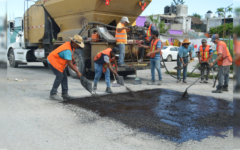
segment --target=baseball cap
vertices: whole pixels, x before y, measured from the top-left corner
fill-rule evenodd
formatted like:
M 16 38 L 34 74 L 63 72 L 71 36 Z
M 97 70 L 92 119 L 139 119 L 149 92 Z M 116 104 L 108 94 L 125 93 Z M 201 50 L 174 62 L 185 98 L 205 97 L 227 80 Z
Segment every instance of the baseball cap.
M 203 43 L 207 43 L 207 40 L 206 39 L 202 39 L 201 43 L 202 42 Z
M 214 34 L 213 33 L 211 42 L 213 42 L 220 37 L 218 36 L 220 35 Z
M 114 54 L 114 55 L 118 57 L 120 55 L 116 53 L 119 53 L 119 48 L 118 47 L 114 47 L 112 50 L 112 51 Z
M 130 23 L 130 20 L 129 22 L 128 17 L 122 17 L 121 21 L 124 22 Z
M 159 33 L 157 30 L 155 30 L 150 33 L 158 37 Z

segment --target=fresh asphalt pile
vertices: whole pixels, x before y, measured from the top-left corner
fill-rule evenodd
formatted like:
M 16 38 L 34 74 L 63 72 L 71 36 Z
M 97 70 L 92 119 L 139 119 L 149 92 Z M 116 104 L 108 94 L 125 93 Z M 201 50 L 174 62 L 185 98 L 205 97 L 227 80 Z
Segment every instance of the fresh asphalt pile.
M 190 140 L 201 140 L 211 135 L 218 136 L 223 136 L 219 133 L 233 128 L 233 107 L 232 102 L 213 98 L 190 94 L 186 97 L 181 99 L 182 93 L 170 90 L 157 89 L 155 90 L 150 90 L 134 92 L 115 94 L 96 97 L 90 97 L 78 99 L 66 102 L 66 104 L 72 104 L 92 111 L 97 113 L 103 117 L 108 117 L 117 121 L 119 121 L 132 128 L 137 129 L 142 132 L 145 132 L 180 143 Z

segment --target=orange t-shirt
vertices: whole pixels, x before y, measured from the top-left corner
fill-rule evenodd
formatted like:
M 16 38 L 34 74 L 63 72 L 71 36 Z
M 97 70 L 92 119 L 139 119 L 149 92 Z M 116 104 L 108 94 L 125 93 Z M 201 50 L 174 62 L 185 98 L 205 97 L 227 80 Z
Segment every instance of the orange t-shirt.
M 229 56 L 227 54 L 227 50 L 224 50 L 225 47 L 223 45 L 219 45 L 218 50 L 218 54 L 222 54 L 223 56 L 223 60 L 224 58 L 222 66 L 227 66 L 232 65 L 232 62 L 227 58 L 225 57 Z

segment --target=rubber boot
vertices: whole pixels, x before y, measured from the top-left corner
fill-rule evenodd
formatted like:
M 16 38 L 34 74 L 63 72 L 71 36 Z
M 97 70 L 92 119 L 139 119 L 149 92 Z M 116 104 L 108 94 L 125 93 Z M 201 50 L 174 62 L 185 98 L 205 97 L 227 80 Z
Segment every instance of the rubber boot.
M 107 87 L 106 90 L 107 93 L 113 93 L 110 87 Z
M 219 87 L 215 90 L 211 92 L 213 93 L 222 93 L 223 91 L 223 87 Z
M 228 91 L 228 84 L 227 86 L 223 86 L 223 91 Z
M 94 84 L 93 89 L 93 91 L 96 91 L 97 89 L 97 84 Z
M 181 79 L 179 79 L 178 78 L 177 83 L 180 83 L 181 81 Z
M 156 85 L 155 81 L 150 81 L 152 82 L 147 82 L 148 85 Z
M 185 80 L 183 80 L 183 83 L 187 83 L 187 81 Z
M 75 98 L 73 97 L 72 97 L 68 94 L 62 94 L 63 99 L 66 100 L 71 100 Z

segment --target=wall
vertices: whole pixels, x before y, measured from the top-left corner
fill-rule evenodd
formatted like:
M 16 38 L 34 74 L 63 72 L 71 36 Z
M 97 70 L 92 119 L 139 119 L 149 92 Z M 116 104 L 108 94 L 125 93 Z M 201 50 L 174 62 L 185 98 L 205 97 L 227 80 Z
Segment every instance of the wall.
M 181 24 L 182 22 L 182 29 L 184 33 L 187 33 L 191 28 L 191 17 L 177 17 L 176 20 L 178 20 Z
M 187 17 L 188 15 L 188 6 L 186 5 L 178 5 L 176 6 L 177 10 L 177 17 Z
M 170 24 L 169 27 L 170 30 L 182 30 L 183 26 L 182 28 L 182 24 Z
M 207 31 L 209 31 L 211 27 L 217 27 L 221 25 L 222 25 L 222 18 L 213 18 L 209 19 L 209 25 Z M 207 19 L 204 19 L 202 20 L 204 24 L 207 24 Z
M 143 27 L 144 25 L 145 20 L 146 22 L 146 17 L 143 17 L 139 16 L 136 21 L 136 25 L 139 26 Z

